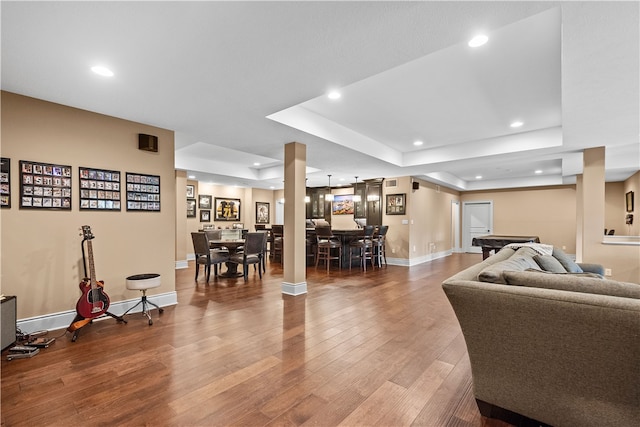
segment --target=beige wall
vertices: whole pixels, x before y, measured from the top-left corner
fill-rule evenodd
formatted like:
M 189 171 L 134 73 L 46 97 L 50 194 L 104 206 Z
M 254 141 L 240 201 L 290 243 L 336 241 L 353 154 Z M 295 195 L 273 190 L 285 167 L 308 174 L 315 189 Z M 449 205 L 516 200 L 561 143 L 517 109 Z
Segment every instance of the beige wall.
M 625 209 L 625 182 L 613 182 L 605 184 L 605 222 L 604 227 L 608 230 L 615 230 L 615 235 L 628 235 L 628 227 L 625 223 L 626 212 Z
M 624 192 L 625 194 L 630 191 L 634 192 L 634 211 L 630 213 L 633 215 L 633 224 L 630 226 L 626 225 L 626 234 L 633 236 L 640 236 L 640 171 L 639 171 L 625 181 L 623 193 Z
M 493 191 L 470 191 L 462 194 L 462 202 L 482 200 L 493 200 L 494 216 L 494 235 L 535 235 L 540 237 L 541 242 L 564 248 L 567 253 L 575 254 L 576 248 L 576 191 L 574 186 L 556 186 L 552 187 L 532 188 L 523 188 Z
M 18 296 L 18 319 L 73 310 L 81 294 L 78 286 L 83 276 L 80 227 L 88 224 L 96 237 L 92 241 L 97 279 L 105 281 L 105 291 L 113 302 L 140 297 L 140 292 L 126 290 L 125 278 L 130 275 L 150 272 L 162 274 L 162 285 L 149 294 L 175 291 L 174 262 L 175 258 L 176 196 L 174 168 L 174 133 L 170 131 L 13 94 L 2 91 L 2 156 L 11 159 L 12 208 L 1 210 L 1 293 Z M 19 160 L 66 165 L 72 166 L 72 209 L 63 211 L 19 209 Z M 122 211 L 79 211 L 79 166 L 121 171 Z M 161 184 L 161 212 L 126 212 L 126 172 L 159 175 Z M 158 135 L 159 153 L 138 150 L 138 133 Z
M 418 190 L 407 189 L 410 216 L 409 221 L 410 238 L 409 245 L 410 258 L 423 258 L 447 252 L 455 247 L 452 235 L 452 201 L 460 201 L 460 195 L 458 191 L 442 187 L 435 184 L 414 178 L 413 180 L 420 184 Z M 407 183 L 402 179 L 403 188 L 411 188 L 411 180 Z M 400 227 L 407 227 L 405 224 Z
M 271 190 L 231 187 L 233 186 L 224 186 L 190 180 L 187 180 L 184 185 L 194 185 L 196 200 L 200 194 L 212 196 L 212 204 L 215 204 L 215 197 L 232 198 L 241 199 L 240 223 L 243 223 L 245 228 L 251 231 L 255 230 L 255 202 L 264 202 L 269 203 L 270 211 L 270 222 L 267 226 L 274 223 L 275 219 L 275 192 Z M 178 223 L 185 223 L 183 235 L 181 233 L 179 238 L 184 249 L 185 258 L 177 258 L 176 261 L 185 261 L 187 258 L 192 259 L 193 255 L 193 246 L 191 238 L 191 232 L 195 232 L 202 228 L 204 224 L 213 224 L 217 228 L 231 228 L 234 222 L 228 221 L 218 221 L 200 222 L 200 208 L 196 205 L 196 218 L 186 218 L 186 203 L 178 216 Z M 212 209 L 211 216 L 212 220 L 215 217 Z M 180 199 L 186 200 L 186 196 Z

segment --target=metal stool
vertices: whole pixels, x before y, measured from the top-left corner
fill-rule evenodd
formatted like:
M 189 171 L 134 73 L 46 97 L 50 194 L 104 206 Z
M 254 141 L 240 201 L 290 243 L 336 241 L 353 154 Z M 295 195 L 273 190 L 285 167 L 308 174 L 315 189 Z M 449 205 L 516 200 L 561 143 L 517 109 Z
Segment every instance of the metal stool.
M 142 303 L 142 314 L 148 318 L 148 324 L 152 326 L 153 322 L 149 310 L 148 304 L 152 305 L 158 309 L 159 313 L 164 312 L 163 308 L 148 300 L 146 294 L 146 290 L 149 289 L 159 287 L 161 283 L 159 274 L 151 273 L 141 274 L 130 276 L 126 278 L 126 287 L 130 290 L 140 290 L 143 294 L 141 300 L 135 305 L 127 310 L 123 315 L 123 316 L 129 313 L 133 309 Z

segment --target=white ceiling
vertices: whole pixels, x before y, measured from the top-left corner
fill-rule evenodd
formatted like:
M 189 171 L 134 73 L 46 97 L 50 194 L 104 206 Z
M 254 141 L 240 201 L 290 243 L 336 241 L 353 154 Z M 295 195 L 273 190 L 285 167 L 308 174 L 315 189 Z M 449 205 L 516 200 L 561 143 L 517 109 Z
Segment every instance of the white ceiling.
M 176 137 L 176 167 L 206 182 L 262 188 L 282 188 L 284 144 L 295 140 L 307 145 L 308 186 L 325 186 L 332 173 L 332 185 L 379 177 L 414 176 L 461 190 L 488 189 L 573 183 L 582 166 L 582 149 L 606 145 L 607 181 L 622 181 L 640 169 L 639 11 L 638 2 L 138 2 L 1 2 L 2 90 L 174 130 Z M 490 37 L 486 45 L 472 50 L 466 42 L 480 30 Z M 113 78 L 98 77 L 89 70 L 98 63 L 115 71 Z M 333 102 L 325 96 L 330 89 L 339 89 L 343 97 Z M 520 129 L 508 127 L 514 119 L 525 122 Z M 425 143 L 419 148 L 411 144 L 418 139 Z

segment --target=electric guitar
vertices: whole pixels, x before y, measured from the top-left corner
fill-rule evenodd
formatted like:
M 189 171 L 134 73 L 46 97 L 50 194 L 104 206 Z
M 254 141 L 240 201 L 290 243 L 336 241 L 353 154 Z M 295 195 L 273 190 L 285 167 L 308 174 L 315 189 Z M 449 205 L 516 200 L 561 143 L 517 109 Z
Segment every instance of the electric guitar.
M 103 315 L 108 309 L 110 302 L 109 298 L 103 289 L 104 282 L 96 280 L 92 245 L 91 241 L 94 237 L 89 226 L 82 226 L 82 234 L 87 243 L 87 247 L 89 262 L 90 277 L 83 279 L 79 286 L 82 294 L 76 305 L 77 314 L 85 319 L 92 319 Z

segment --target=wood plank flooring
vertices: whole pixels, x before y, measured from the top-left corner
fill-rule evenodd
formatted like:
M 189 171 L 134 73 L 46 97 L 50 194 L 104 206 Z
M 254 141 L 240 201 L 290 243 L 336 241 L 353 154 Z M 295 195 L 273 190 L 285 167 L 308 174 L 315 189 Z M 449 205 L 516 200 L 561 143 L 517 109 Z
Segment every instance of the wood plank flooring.
M 509 424 L 481 417 L 474 401 L 469 363 L 464 340 L 453 312 L 441 288 L 442 280 L 482 259 L 479 254 L 458 254 L 410 268 L 390 266 L 365 271 L 307 268 L 308 295 L 293 297 L 281 295 L 282 265 L 269 262 L 262 281 L 250 267 L 250 280 L 217 278 L 206 284 L 201 273 L 198 283 L 194 283 L 194 266 L 176 272 L 178 306 L 166 307 L 163 315 L 154 310 L 152 327 L 140 314 L 127 315 L 128 325 L 108 319 L 85 326 L 74 344 L 69 332 L 31 359 L 7 361 L 4 352 L 1 364 L 1 426 L 325 426 L 468 426 L 503 427 Z M 63 330 L 48 335 L 61 336 Z

